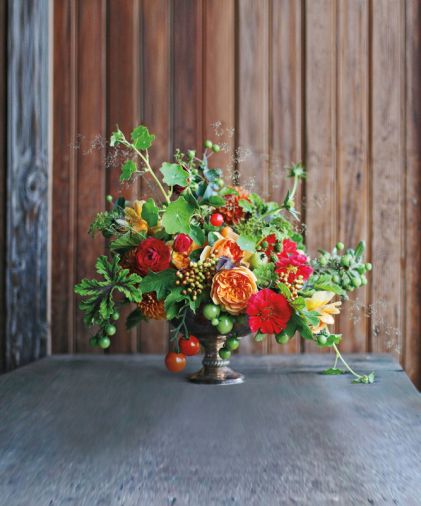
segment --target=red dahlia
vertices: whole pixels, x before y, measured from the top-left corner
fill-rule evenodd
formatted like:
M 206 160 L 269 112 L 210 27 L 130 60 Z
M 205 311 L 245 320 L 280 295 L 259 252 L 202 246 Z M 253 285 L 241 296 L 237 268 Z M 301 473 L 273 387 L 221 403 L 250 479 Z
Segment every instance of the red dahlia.
M 283 295 L 279 294 L 268 288 L 266 288 L 251 296 L 248 303 L 246 311 L 249 318 L 249 326 L 253 333 L 259 331 L 264 334 L 277 334 L 286 328 L 287 324 L 291 317 L 292 311 L 287 300 Z
M 302 276 L 303 280 L 307 280 L 312 273 L 313 270 L 308 263 L 308 257 L 297 250 L 297 244 L 289 239 L 284 239 L 282 251 L 278 255 L 278 260 L 276 264 L 276 272 L 279 274 L 288 274 L 287 282 L 292 284 L 298 276 Z
M 148 271 L 159 272 L 168 268 L 170 264 L 171 253 L 169 247 L 162 241 L 152 237 L 150 237 L 142 241 L 137 248 L 135 254 L 137 271 L 142 275 L 146 275 Z

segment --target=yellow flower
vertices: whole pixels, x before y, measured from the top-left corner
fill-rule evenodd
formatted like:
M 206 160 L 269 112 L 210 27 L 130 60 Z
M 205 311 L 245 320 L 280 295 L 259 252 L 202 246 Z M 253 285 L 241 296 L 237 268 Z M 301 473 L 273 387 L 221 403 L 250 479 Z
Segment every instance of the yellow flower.
M 335 294 L 328 291 L 319 291 L 314 293 L 311 297 L 305 300 L 307 310 L 311 311 L 315 311 L 319 313 L 319 325 L 310 328 L 316 334 L 328 327 L 326 326 L 334 323 L 334 317 L 331 315 L 339 314 L 341 310 L 337 309 L 341 306 L 341 301 L 330 303 Z
M 142 208 L 144 203 L 144 201 L 135 200 L 131 207 L 125 207 L 125 216 L 126 220 L 135 232 L 148 232 L 148 225 L 146 221 L 141 216 L 142 212 Z
M 188 254 L 176 252 L 174 251 L 173 250 L 171 259 L 172 263 L 178 270 L 182 270 L 187 268 L 190 264 L 190 260 Z

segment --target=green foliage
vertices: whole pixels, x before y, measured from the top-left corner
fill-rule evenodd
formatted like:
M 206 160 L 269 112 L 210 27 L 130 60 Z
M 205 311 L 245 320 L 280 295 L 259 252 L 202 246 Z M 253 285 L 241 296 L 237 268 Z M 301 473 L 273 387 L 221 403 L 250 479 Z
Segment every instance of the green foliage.
M 366 384 L 370 384 L 374 383 L 375 379 L 375 372 L 373 371 L 367 375 L 363 375 L 356 378 L 352 381 L 353 384 L 357 384 L 359 383 Z
M 171 234 L 182 233 L 190 234 L 190 222 L 195 210 L 193 206 L 182 196 L 170 203 L 165 210 L 162 219 L 162 223 L 167 233 Z
M 154 272 L 149 272 L 141 281 L 140 288 L 141 286 L 142 293 L 156 292 L 158 300 L 161 300 L 169 293 L 174 289 L 176 277 L 176 270 L 170 268 L 156 273 Z
M 183 167 L 177 164 L 165 162 L 161 165 L 160 171 L 163 175 L 163 179 L 164 183 L 171 187 L 177 185 L 183 187 L 187 186 L 188 182 L 189 174 Z
M 136 171 L 137 167 L 134 161 L 132 160 L 126 160 L 123 164 L 121 169 L 120 180 L 121 182 L 128 181 L 131 177 Z
M 80 307 L 84 314 L 84 320 L 87 325 L 93 325 L 102 321 L 109 320 L 115 311 L 115 303 L 113 297 L 115 290 L 122 295 L 130 302 L 140 302 L 142 294 L 140 288 L 141 277 L 136 274 L 130 274 L 129 270 L 121 268 L 119 255 L 115 255 L 113 259 L 109 261 L 106 256 L 101 256 L 97 259 L 96 266 L 97 273 L 102 276 L 102 279 L 83 279 L 79 284 L 75 286 L 75 292 L 79 295 L 83 297 Z
M 263 264 L 254 269 L 253 272 L 257 279 L 257 285 L 262 288 L 266 288 L 274 285 L 277 280 L 277 276 L 275 272 L 275 265 L 272 263 L 266 263 L 268 264 Z
M 237 243 L 240 248 L 245 251 L 251 252 L 255 252 L 256 250 L 256 243 L 258 238 L 256 237 L 249 236 L 242 234 L 241 233 L 238 239 L 237 238 Z
M 146 150 L 150 148 L 152 144 L 155 139 L 155 135 L 151 134 L 146 126 L 140 125 L 134 129 L 131 133 L 131 138 L 134 146 L 139 150 Z
M 123 133 L 117 126 L 117 130 L 116 131 L 112 133 L 110 140 L 110 146 L 113 147 L 124 141 L 125 138 Z
M 159 210 L 152 198 L 148 198 L 142 207 L 142 211 L 141 215 L 143 219 L 147 222 L 149 227 L 154 227 L 158 224 L 159 214 Z
M 347 374 L 347 372 L 335 367 L 333 367 L 324 370 L 320 372 L 320 374 L 325 375 L 340 375 Z
M 145 238 L 145 234 L 141 233 L 134 232 L 129 230 L 129 231 L 121 235 L 116 239 L 110 243 L 110 247 L 111 251 L 118 253 L 123 253 L 139 245 L 141 241 Z
M 173 289 L 165 299 L 164 304 L 166 315 L 168 320 L 171 320 L 178 316 L 180 308 L 180 302 L 186 301 L 186 296 L 182 294 L 183 287 L 178 287 Z

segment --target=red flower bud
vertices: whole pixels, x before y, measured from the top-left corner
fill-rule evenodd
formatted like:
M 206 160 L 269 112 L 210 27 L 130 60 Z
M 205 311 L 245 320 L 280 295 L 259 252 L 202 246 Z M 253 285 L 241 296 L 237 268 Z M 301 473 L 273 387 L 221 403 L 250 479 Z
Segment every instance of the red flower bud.
M 173 244 L 173 250 L 179 253 L 186 253 L 189 249 L 193 241 L 192 240 L 188 235 L 181 233 L 176 236 L 176 237 Z

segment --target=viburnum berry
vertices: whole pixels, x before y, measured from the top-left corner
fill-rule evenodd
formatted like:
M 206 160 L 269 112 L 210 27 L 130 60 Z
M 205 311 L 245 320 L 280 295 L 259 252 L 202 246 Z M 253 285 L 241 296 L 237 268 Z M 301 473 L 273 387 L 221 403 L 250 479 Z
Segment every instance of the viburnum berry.
M 221 213 L 213 213 L 210 218 L 210 222 L 212 226 L 218 227 L 222 226 L 223 222 L 224 224 L 224 219 Z

